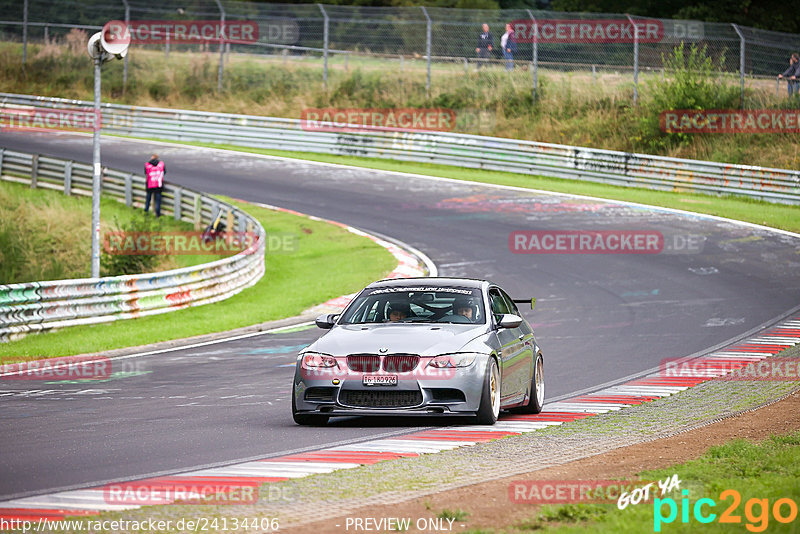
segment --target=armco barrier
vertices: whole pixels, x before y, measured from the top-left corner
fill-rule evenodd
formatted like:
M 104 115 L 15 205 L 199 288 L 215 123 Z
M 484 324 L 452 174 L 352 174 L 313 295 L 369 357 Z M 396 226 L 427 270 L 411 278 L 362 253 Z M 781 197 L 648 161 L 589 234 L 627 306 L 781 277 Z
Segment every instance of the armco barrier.
M 590 181 L 660 190 L 736 195 L 789 204 L 800 204 L 800 175 L 798 171 L 718 163 L 472 135 L 426 131 L 402 132 L 352 127 L 346 132 L 316 131 L 303 130 L 300 120 L 229 114 L 105 104 L 102 109 L 103 132 L 112 134 L 183 141 L 195 141 L 284 150 L 359 156 L 442 164 Z M 5 108 L 81 108 L 91 106 L 89 102 L 35 96 L 0 93 L 0 113 Z
M 76 325 L 99 323 L 169 312 L 174 310 L 223 300 L 256 283 L 264 274 L 265 231 L 258 221 L 232 205 L 190 190 L 166 183 L 162 200 L 162 213 L 171 213 L 174 219 L 193 223 L 197 229 L 208 223 L 221 212 L 229 230 L 255 233 L 259 238 L 253 248 L 214 262 L 169 271 L 92 279 L 79 279 L 0 285 L 0 341 L 7 341 L 31 332 Z M 43 188 L 59 190 L 67 194 L 92 195 L 92 165 L 8 150 L 0 148 L 0 179 Z M 102 194 L 120 200 L 131 206 L 145 199 L 145 177 L 110 169 L 102 169 Z

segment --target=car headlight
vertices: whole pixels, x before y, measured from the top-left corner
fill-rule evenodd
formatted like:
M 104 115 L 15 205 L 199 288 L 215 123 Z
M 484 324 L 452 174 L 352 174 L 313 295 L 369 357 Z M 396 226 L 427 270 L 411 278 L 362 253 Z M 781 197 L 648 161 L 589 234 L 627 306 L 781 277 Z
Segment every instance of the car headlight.
M 437 356 L 431 359 L 428 365 L 429 367 L 440 368 L 465 367 L 472 365 L 476 359 L 481 354 L 475 353 L 455 353 L 451 354 L 446 354 Z
M 301 366 L 307 369 L 332 368 L 338 366 L 335 358 L 329 355 L 311 352 L 308 352 L 302 355 Z

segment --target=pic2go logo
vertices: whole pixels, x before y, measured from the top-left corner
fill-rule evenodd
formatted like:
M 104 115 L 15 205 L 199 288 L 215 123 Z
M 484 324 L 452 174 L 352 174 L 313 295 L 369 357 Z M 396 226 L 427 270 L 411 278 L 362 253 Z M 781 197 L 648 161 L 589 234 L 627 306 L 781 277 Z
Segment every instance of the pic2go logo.
M 749 532 L 763 532 L 768 528 L 770 512 L 777 522 L 786 524 L 792 522 L 797 518 L 798 510 L 797 504 L 790 498 L 782 498 L 775 501 L 770 509 L 769 499 L 750 498 L 745 504 L 744 511 L 747 522 L 745 526 Z M 713 522 L 718 516 L 710 510 L 718 505 L 713 499 L 707 498 L 698 499 L 691 507 L 688 496 L 689 492 L 685 488 L 682 492 L 683 497 L 680 504 L 681 522 L 685 524 L 690 522 L 690 507 L 695 521 L 705 524 Z M 675 500 L 671 498 L 655 498 L 653 506 L 653 524 L 654 532 L 661 532 L 663 524 L 673 523 L 677 518 L 679 509 Z M 731 505 L 719 516 L 718 523 L 724 523 L 741 524 L 742 520 L 741 516 L 734 514 L 742 500 L 740 493 L 736 490 L 729 489 L 721 492 L 719 497 L 720 501 L 732 500 Z M 664 516 L 665 506 L 668 510 L 668 515 Z

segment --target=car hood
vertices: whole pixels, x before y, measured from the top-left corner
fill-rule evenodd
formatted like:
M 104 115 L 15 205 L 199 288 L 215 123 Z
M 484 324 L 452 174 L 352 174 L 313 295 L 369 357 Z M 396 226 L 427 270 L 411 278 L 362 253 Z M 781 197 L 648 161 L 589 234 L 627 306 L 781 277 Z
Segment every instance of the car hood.
M 311 345 L 306 349 L 336 356 L 358 353 L 366 353 L 379 354 L 381 348 L 386 353 L 409 353 L 424 356 L 433 356 L 458 351 L 469 342 L 487 332 L 487 325 L 439 324 L 376 324 L 374 325 L 341 325 L 334 328 Z

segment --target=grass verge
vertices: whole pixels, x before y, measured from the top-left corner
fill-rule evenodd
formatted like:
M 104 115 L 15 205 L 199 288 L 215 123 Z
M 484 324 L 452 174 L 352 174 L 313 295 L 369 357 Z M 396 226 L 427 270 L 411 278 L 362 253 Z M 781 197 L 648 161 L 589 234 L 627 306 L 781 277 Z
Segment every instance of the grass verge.
M 665 469 L 639 473 L 643 480 L 664 480 L 678 473 L 681 491 L 689 491 L 687 496 L 676 490 L 664 496 L 661 502 L 653 500 L 619 510 L 615 504 L 571 504 L 554 507 L 543 507 L 536 518 L 516 524 L 503 532 L 541 531 L 568 534 L 589 531 L 605 533 L 678 532 L 694 532 L 704 527 L 695 514 L 699 499 L 708 499 L 699 510 L 704 517 L 714 517 L 706 528 L 719 532 L 797 532 L 798 525 L 796 515 L 790 522 L 781 522 L 776 515 L 787 519 L 800 503 L 800 486 L 796 483 L 800 476 L 800 432 L 772 437 L 758 444 L 740 439 L 712 448 L 700 458 Z M 670 522 L 660 517 L 669 518 L 671 510 L 669 499 L 673 499 L 676 515 Z M 727 509 L 731 522 L 726 523 L 720 520 Z M 780 505 L 776 514 L 776 504 L 780 501 Z
M 36 281 L 90 277 L 91 209 L 91 198 L 79 196 L 67 196 L 60 192 L 47 189 L 33 189 L 25 185 L 0 180 L 0 283 L 6 284 Z M 101 202 L 101 235 L 116 228 L 117 222 L 123 227 L 133 220 L 145 217 L 142 210 L 130 208 L 115 200 L 103 198 Z M 168 270 L 217 260 L 223 256 L 193 255 L 175 255 L 171 256 L 156 256 L 152 271 Z M 189 231 L 193 229 L 191 224 L 176 221 L 170 217 L 162 217 L 153 221 L 152 231 Z M 101 276 L 109 274 L 103 266 Z
M 220 197 L 256 217 L 270 234 L 295 236 L 296 250 L 267 253 L 265 276 L 252 287 L 226 300 L 213 305 L 185 309 L 166 314 L 97 325 L 72 327 L 61 331 L 28 336 L 15 342 L 0 345 L 0 359 L 5 363 L 115 349 L 218 332 L 296 315 L 315 304 L 358 290 L 368 283 L 390 272 L 396 262 L 390 253 L 367 238 L 357 236 L 337 226 Z M 335 278 L 324 275 L 331 272 L 336 273 Z
M 794 232 L 800 232 L 800 206 L 776 204 L 742 197 L 726 196 L 715 196 L 684 192 L 669 192 L 609 185 L 582 181 L 535 176 L 515 173 L 462 168 L 445 165 L 403 162 L 369 158 L 262 149 L 230 145 L 194 142 L 183 142 L 182 144 L 285 157 L 375 169 L 442 177 L 466 181 L 520 187 L 632 202 L 730 218 Z
M 322 59 L 306 55 L 231 54 L 225 64 L 222 92 L 217 92 L 217 54 L 183 51 L 175 45 L 167 59 L 162 51 L 134 47 L 128 57 L 128 79 L 123 83 L 123 62 L 109 62 L 103 69 L 103 101 L 114 103 L 296 118 L 309 108 L 447 108 L 456 112 L 455 131 L 469 133 L 687 158 L 794 169 L 800 164 L 800 137 L 788 130 L 783 133 L 692 134 L 661 131 L 659 113 L 669 109 L 739 109 L 739 78 L 729 74 L 720 76 L 711 52 L 676 48 L 665 63 L 665 73 L 642 71 L 639 78 L 639 101 L 633 106 L 632 73 L 605 69 L 563 72 L 540 67 L 536 97 L 532 97 L 531 73 L 522 61 L 513 72 L 506 72 L 501 62 L 477 72 L 474 64 L 466 70 L 460 64 L 433 62 L 429 89 L 425 61 L 362 57 L 330 57 L 327 86 L 322 85 Z M 76 30 L 55 44 L 30 43 L 25 71 L 19 68 L 23 49 L 19 43 L 0 42 L 0 91 L 92 100 L 92 69 L 86 68 L 85 45 L 89 35 Z M 776 94 L 774 80 L 748 80 L 745 90 L 745 108 L 798 109 L 800 97 L 786 99 L 785 89 Z

